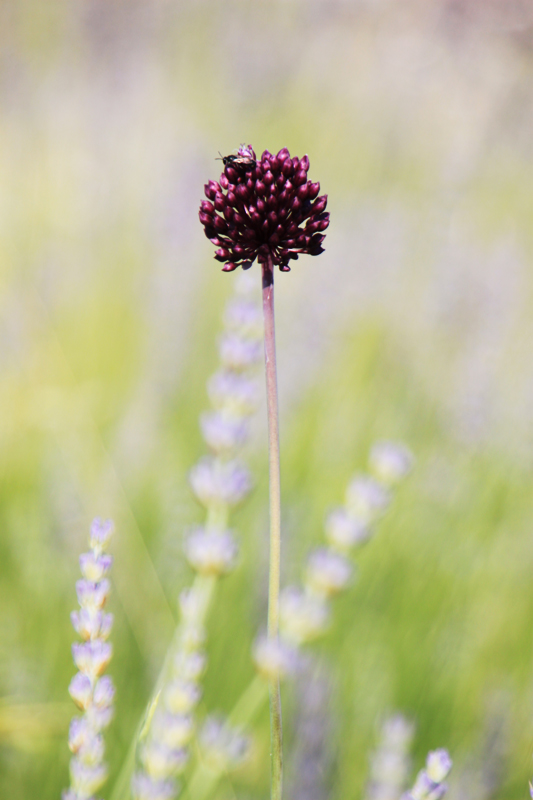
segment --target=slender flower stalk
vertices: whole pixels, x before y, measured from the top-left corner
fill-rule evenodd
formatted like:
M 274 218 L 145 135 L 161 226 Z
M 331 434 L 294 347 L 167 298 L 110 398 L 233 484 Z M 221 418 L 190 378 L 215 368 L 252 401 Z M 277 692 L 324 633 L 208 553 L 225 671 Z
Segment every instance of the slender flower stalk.
M 262 266 L 263 309 L 265 332 L 264 337 L 269 449 L 270 521 L 270 551 L 268 609 L 268 638 L 276 643 L 279 635 L 279 608 L 280 586 L 281 541 L 279 418 L 277 382 L 274 305 L 274 274 L 272 260 L 269 256 Z M 283 759 L 282 750 L 282 719 L 279 675 L 273 674 L 269 680 L 271 731 L 271 800 L 281 800 L 282 792 Z
M 218 182 L 210 181 L 204 187 L 207 200 L 202 201 L 198 215 L 207 236 L 218 248 L 214 257 L 225 264 L 223 270 L 229 272 L 240 266 L 247 270 L 256 259 L 262 268 L 264 331 L 269 449 L 270 515 L 270 558 L 268 614 L 268 636 L 275 644 L 279 634 L 280 570 L 281 554 L 279 424 L 277 390 L 274 312 L 274 265 L 284 272 L 290 271 L 289 263 L 301 254 L 317 255 L 323 252 L 324 232 L 329 225 L 329 215 L 326 211 L 327 195 L 319 197 L 320 184 L 308 181 L 309 158 L 290 157 L 288 149 L 284 148 L 274 155 L 265 149 L 259 160 L 251 146 L 242 145 L 236 155 L 223 157 L 224 171 Z M 282 800 L 282 726 L 279 676 L 272 675 L 269 680 L 271 727 L 271 800 Z
M 113 715 L 113 701 L 115 690 L 111 678 L 103 674 L 112 656 L 112 646 L 107 640 L 113 624 L 113 615 L 103 612 L 110 590 L 109 581 L 106 577 L 112 564 L 112 556 L 106 552 L 108 543 L 113 531 L 113 522 L 96 519 L 92 522 L 89 541 L 90 551 L 80 556 L 80 567 L 84 579 L 77 581 L 76 588 L 80 609 L 71 613 L 72 625 L 83 641 L 72 646 L 74 661 L 78 669 L 69 686 L 69 694 L 84 715 L 72 718 L 69 734 L 69 747 L 74 755 L 70 762 L 70 788 L 63 793 L 63 800 L 95 800 L 94 795 L 107 779 L 107 768 L 103 760 L 105 747 L 102 732 L 109 724 Z

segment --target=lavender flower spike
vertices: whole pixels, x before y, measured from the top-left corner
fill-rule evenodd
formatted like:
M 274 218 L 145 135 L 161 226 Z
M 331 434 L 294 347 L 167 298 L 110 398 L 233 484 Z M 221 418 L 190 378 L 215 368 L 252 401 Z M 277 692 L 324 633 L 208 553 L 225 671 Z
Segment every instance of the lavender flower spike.
M 401 800 L 440 800 L 446 793 L 449 786 L 444 782 L 452 767 L 452 761 L 448 753 L 445 749 L 438 749 L 428 754 L 426 762 L 426 768 L 420 771 L 417 777 L 413 788 L 402 796 Z
M 322 244 L 325 237 L 323 233 L 329 225 L 329 215 L 326 211 L 327 195 L 319 196 L 320 184 L 308 181 L 309 160 L 307 156 L 293 158 L 285 147 L 275 155 L 265 150 L 259 160 L 249 144 L 240 148 L 237 155 L 223 158 L 225 169 L 218 182 L 210 180 L 204 187 L 207 199 L 201 202 L 199 217 L 207 237 L 218 247 L 214 257 L 225 264 L 223 271 L 232 271 L 241 265 L 245 270 L 257 259 L 259 263 L 277 265 L 281 271 L 290 271 L 289 262 L 298 259 L 299 254 L 319 255 L 323 251 Z
M 103 761 L 105 748 L 102 732 L 110 723 L 113 711 L 114 687 L 110 676 L 102 676 L 112 656 L 112 647 L 107 641 L 113 622 L 112 615 L 103 611 L 109 593 L 110 585 L 106 577 L 112 563 L 112 557 L 105 552 L 113 530 L 112 522 L 95 519 L 92 524 L 90 538 L 90 552 L 80 555 L 80 567 L 84 579 L 77 582 L 76 588 L 80 609 L 71 614 L 72 625 L 83 641 L 72 646 L 74 662 L 79 670 L 70 683 L 69 693 L 83 715 L 72 719 L 69 734 L 69 747 L 74 755 L 70 763 L 70 788 L 63 793 L 63 800 L 89 800 L 107 779 L 107 768 Z

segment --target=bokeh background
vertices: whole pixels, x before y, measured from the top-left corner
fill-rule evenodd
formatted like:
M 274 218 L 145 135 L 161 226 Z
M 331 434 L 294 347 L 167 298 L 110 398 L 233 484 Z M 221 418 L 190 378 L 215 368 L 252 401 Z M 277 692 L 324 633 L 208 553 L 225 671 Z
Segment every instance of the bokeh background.
M 350 475 L 363 467 L 374 439 L 402 439 L 416 454 L 417 466 L 359 563 L 360 581 L 336 606 L 334 628 L 315 650 L 316 671 L 285 691 L 289 793 L 298 800 L 362 797 L 381 719 L 397 709 L 415 721 L 414 765 L 419 768 L 429 747 L 448 746 L 455 761 L 451 798 L 524 798 L 533 768 L 533 503 L 533 359 L 533 6 L 511 0 L 248 0 L 2 0 L 0 15 L 0 797 L 53 800 L 68 783 L 67 728 L 74 708 L 66 692 L 72 674 L 70 610 L 76 606 L 74 585 L 92 516 L 116 519 L 113 676 L 118 686 L 116 719 L 109 733 L 110 789 L 147 700 L 172 630 L 178 592 L 191 578 L 180 551 L 184 528 L 202 517 L 187 487 L 187 471 L 204 450 L 196 419 L 207 404 L 205 381 L 217 364 L 216 336 L 235 275 L 222 275 L 196 217 L 205 181 L 218 175 L 217 152 L 231 153 L 242 142 L 311 157 L 310 175 L 328 195 L 332 221 L 321 257 L 303 259 L 277 281 L 284 521 L 284 582 L 297 580 L 307 548 L 321 538 L 324 511 L 341 500 Z M 259 422 L 248 457 L 257 489 L 234 519 L 244 544 L 242 566 L 225 581 L 211 626 L 203 708 L 229 711 L 252 672 L 248 650 L 265 612 L 267 504 L 265 426 Z M 268 718 L 257 724 L 258 759 L 220 789 L 220 798 L 265 798 L 268 790 Z M 304 735 L 313 730 L 315 778 L 309 783 Z

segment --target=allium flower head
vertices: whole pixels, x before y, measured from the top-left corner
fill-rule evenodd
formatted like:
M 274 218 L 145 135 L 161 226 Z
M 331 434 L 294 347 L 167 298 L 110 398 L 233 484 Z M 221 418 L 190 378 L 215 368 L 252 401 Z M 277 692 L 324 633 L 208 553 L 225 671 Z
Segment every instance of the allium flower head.
M 327 195 L 319 196 L 320 184 L 308 181 L 309 160 L 307 156 L 291 158 L 288 148 L 283 148 L 275 156 L 265 149 L 259 160 L 250 146 L 241 146 L 236 156 L 224 158 L 225 168 L 218 182 L 210 180 L 204 187 L 207 200 L 202 201 L 199 213 L 200 222 L 204 225 L 206 235 L 218 248 L 214 257 L 225 264 L 223 271 L 232 271 L 241 265 L 245 270 L 257 259 L 259 263 L 265 263 L 269 257 L 283 271 L 290 271 L 289 262 L 298 258 L 299 254 L 317 255 L 323 252 L 322 243 L 325 237 L 323 233 L 329 225 L 329 215 L 326 211 Z

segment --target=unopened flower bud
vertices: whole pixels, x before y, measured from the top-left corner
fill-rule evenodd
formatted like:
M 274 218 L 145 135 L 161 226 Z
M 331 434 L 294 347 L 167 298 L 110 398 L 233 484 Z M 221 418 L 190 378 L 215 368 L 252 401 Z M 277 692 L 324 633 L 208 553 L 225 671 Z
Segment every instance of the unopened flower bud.
M 213 376 L 208 385 L 208 391 L 210 399 L 215 409 L 224 411 L 230 414 L 239 415 L 247 415 L 252 413 L 258 405 L 259 396 L 257 384 L 244 375 L 229 371 L 220 371 Z
M 349 562 L 341 555 L 325 548 L 321 548 L 314 551 L 309 558 L 306 573 L 306 582 L 312 590 L 325 596 L 331 596 L 343 590 L 349 583 L 353 571 Z
M 247 758 L 250 752 L 250 742 L 247 736 L 243 735 L 240 730 L 232 727 L 223 718 L 211 716 L 207 718 L 200 734 L 200 744 L 207 761 L 215 770 L 226 771 L 241 765 Z
M 102 764 L 85 764 L 79 757 L 73 757 L 70 762 L 70 771 L 72 788 L 83 798 L 90 798 L 103 784 L 107 777 L 107 768 Z
M 198 702 L 201 695 L 201 691 L 197 684 L 180 680 L 174 680 L 168 686 L 165 692 L 165 697 L 168 709 L 174 714 L 186 714 L 190 712 Z
M 391 499 L 390 491 L 384 486 L 370 476 L 362 475 L 357 475 L 350 483 L 347 489 L 346 498 L 346 503 L 348 510 L 354 517 L 358 517 L 364 520 L 370 521 L 374 519 L 387 508 Z
M 230 531 L 223 532 L 209 531 L 200 528 L 188 537 L 185 544 L 185 554 L 191 566 L 201 574 L 220 576 L 227 573 L 234 567 L 237 556 L 237 547 Z
M 352 515 L 343 507 L 334 509 L 327 515 L 325 523 L 325 531 L 326 537 L 330 545 L 334 548 L 341 551 L 347 551 L 368 541 L 371 535 L 371 530 L 368 523 Z
M 403 478 L 411 471 L 414 462 L 414 458 L 410 450 L 404 444 L 388 441 L 384 441 L 375 443 L 370 452 L 369 462 L 370 468 L 377 478 L 388 484 L 392 484 L 396 483 Z
M 99 518 L 95 518 L 91 524 L 89 544 L 91 548 L 97 552 L 100 552 L 105 549 L 113 533 L 114 529 L 113 523 L 110 519 L 103 521 Z
M 178 787 L 175 781 L 170 779 L 164 780 L 156 780 L 143 773 L 138 773 L 133 776 L 131 788 L 133 796 L 137 800 L 173 800 L 178 791 Z
M 80 709 L 85 710 L 88 708 L 92 700 L 93 685 L 89 677 L 81 672 L 78 672 L 71 680 L 68 691 L 73 700 Z
M 110 554 L 103 553 L 97 556 L 92 552 L 80 554 L 80 567 L 83 577 L 88 581 L 95 583 L 102 580 L 108 572 L 113 562 L 113 558 Z
M 246 423 L 243 419 L 233 418 L 225 414 L 216 411 L 203 414 L 200 421 L 203 436 L 210 449 L 217 455 L 222 455 L 231 456 L 245 443 L 247 436 L 247 427 Z
M 299 643 L 311 640 L 322 634 L 327 628 L 329 620 L 329 609 L 325 601 L 321 598 L 304 592 L 298 588 L 289 587 L 282 592 L 280 600 L 280 627 L 286 638 Z
M 219 344 L 220 356 L 221 361 L 224 367 L 238 371 L 246 370 L 258 363 L 261 357 L 261 343 L 257 340 L 245 339 L 234 333 L 229 333 L 222 336 Z
M 157 780 L 161 780 L 166 778 L 183 770 L 188 760 L 187 752 L 182 749 L 173 749 L 162 743 L 152 741 L 145 745 L 142 750 L 141 756 L 144 767 L 149 776 Z
M 193 491 L 200 502 L 206 506 L 213 504 L 219 504 L 236 505 L 244 498 L 251 488 L 251 482 L 248 470 L 236 461 L 224 462 L 206 456 L 191 470 L 190 480 Z
M 272 680 L 276 678 L 282 679 L 293 673 L 296 669 L 298 664 L 298 656 L 295 647 L 281 640 L 272 638 L 265 636 L 261 636 L 255 643 L 253 649 L 253 660 L 260 674 L 268 680 Z
M 73 659 L 78 669 L 93 680 L 101 674 L 107 666 L 112 656 L 112 647 L 110 643 L 99 640 L 95 640 L 82 643 L 76 643 L 72 645 Z
M 430 751 L 427 757 L 426 766 L 426 771 L 430 779 L 436 783 L 441 783 L 448 775 L 452 767 L 452 761 L 448 753 L 445 749 L 441 748 L 434 751 Z

